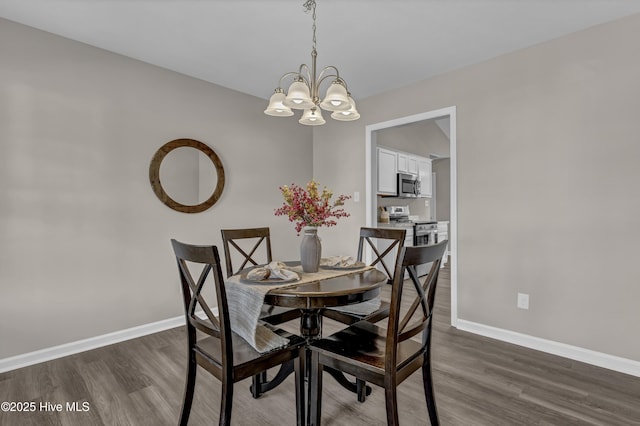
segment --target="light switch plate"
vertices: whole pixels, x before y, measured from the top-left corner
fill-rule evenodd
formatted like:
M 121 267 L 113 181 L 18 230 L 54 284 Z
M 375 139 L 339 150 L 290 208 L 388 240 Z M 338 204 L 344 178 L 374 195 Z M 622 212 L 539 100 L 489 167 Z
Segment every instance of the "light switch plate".
M 529 308 L 529 294 L 519 293 L 517 295 L 517 306 L 518 308 L 528 310 Z

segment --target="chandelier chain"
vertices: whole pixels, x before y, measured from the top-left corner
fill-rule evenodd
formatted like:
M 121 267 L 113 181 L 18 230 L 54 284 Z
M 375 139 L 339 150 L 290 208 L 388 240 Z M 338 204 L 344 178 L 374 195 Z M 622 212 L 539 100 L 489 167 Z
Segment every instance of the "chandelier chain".
M 307 0 L 304 4 L 303 6 L 305 7 L 307 13 L 312 10 L 312 18 L 313 22 L 312 29 L 312 35 L 313 33 L 312 42 L 313 50 L 316 50 L 316 1 L 314 0 Z

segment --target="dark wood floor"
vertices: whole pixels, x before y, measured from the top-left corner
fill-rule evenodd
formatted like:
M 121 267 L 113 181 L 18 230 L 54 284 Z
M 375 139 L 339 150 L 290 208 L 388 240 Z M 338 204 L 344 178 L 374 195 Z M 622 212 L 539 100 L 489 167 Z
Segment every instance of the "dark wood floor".
M 434 381 L 439 412 L 442 425 L 478 426 L 521 425 L 592 425 L 621 426 L 640 425 L 640 378 L 630 376 L 455 330 L 449 326 L 449 271 L 444 268 L 438 291 L 434 340 Z M 16 426 L 29 425 L 176 425 L 179 413 L 185 372 L 185 338 L 183 328 L 178 328 L 6 373 L 0 375 L 0 401 L 36 402 L 36 412 L 0 412 L 0 425 Z M 257 400 L 251 399 L 248 380 L 237 384 L 234 399 L 233 425 L 295 425 L 293 381 L 290 377 L 284 384 Z M 323 425 L 385 425 L 384 393 L 377 387 L 364 404 L 357 403 L 355 397 L 327 377 L 323 395 Z M 199 374 L 190 425 L 209 425 L 218 423 L 219 383 L 208 374 Z M 418 372 L 399 387 L 400 422 L 405 425 L 429 424 Z M 62 412 L 48 412 L 40 409 L 40 403 L 63 404 Z M 87 411 L 66 411 L 66 402 L 87 403 Z M 325 333 L 335 329 L 338 325 L 326 322 Z M 293 332 L 298 325 L 290 323 L 289 327 Z

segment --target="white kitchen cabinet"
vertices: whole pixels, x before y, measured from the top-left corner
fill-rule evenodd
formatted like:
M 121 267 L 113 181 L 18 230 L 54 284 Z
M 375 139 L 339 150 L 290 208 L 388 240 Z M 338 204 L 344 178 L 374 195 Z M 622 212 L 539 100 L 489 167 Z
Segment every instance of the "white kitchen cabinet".
M 418 174 L 420 181 L 420 197 L 432 197 L 432 160 L 428 158 L 422 157 L 417 157 Z
M 438 221 L 437 224 L 437 241 L 440 242 L 448 239 L 448 231 L 449 221 Z M 445 254 L 441 263 L 441 267 L 445 266 L 448 260 L 448 249 L 449 245 L 448 243 L 445 252 Z
M 377 193 L 387 195 L 397 195 L 397 161 L 398 153 L 394 151 L 378 147 L 377 150 Z
M 397 171 L 399 172 L 417 175 L 418 173 L 418 158 L 414 156 L 404 153 L 399 152 L 397 156 Z

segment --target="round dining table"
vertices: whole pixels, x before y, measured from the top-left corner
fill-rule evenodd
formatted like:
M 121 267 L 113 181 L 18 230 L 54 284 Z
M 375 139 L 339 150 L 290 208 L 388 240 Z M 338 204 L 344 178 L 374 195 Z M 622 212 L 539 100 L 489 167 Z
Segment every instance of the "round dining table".
M 286 308 L 296 308 L 301 311 L 300 328 L 301 335 L 306 339 L 308 344 L 321 337 L 322 331 L 322 313 L 323 309 L 345 306 L 368 301 L 379 296 L 381 287 L 387 282 L 388 278 L 384 273 L 374 268 L 364 270 L 342 271 L 344 274 L 271 290 L 265 296 L 264 303 L 270 305 Z M 277 387 L 293 370 L 293 362 L 283 365 L 274 378 L 268 381 L 261 383 L 258 395 Z M 325 371 L 329 374 L 341 385 L 354 393 L 358 393 L 358 385 L 345 377 L 343 373 L 325 366 Z M 370 387 L 366 386 L 365 392 L 368 396 L 372 392 Z M 310 365 L 309 358 L 305 364 L 307 370 Z M 307 350 L 307 357 L 311 354 Z
M 287 308 L 296 308 L 301 310 L 301 316 L 300 331 L 303 337 L 310 341 L 321 337 L 321 313 L 323 309 L 350 305 L 371 300 L 379 295 L 381 286 L 387 282 L 387 276 L 382 272 L 376 269 L 369 269 L 365 270 L 354 270 L 350 273 L 279 289 L 275 289 L 266 294 L 264 302 L 269 305 Z

